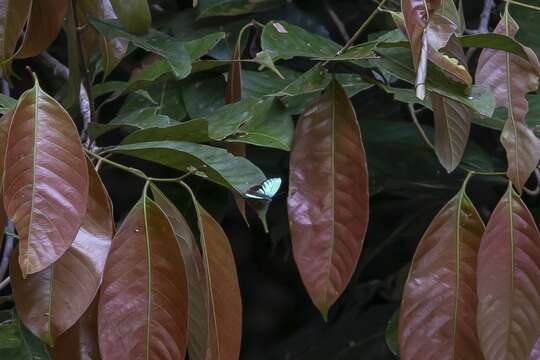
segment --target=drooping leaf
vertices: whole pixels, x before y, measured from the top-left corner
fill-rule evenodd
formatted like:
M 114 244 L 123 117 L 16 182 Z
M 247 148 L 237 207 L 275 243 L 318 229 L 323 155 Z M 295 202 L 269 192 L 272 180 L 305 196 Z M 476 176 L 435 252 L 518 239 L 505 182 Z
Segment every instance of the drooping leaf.
M 11 70 L 10 60 L 15 52 L 17 43 L 26 23 L 29 18 L 31 2 L 30 0 L 5 0 L 2 9 L 0 12 L 0 61 L 4 61 L 8 60 L 8 63 L 2 64 L 3 77 L 9 77 Z
M 243 194 L 251 188 L 267 180 L 262 171 L 245 158 L 233 156 L 225 150 L 210 146 L 177 141 L 156 141 L 121 145 L 115 148 L 113 152 L 137 157 L 179 170 L 184 171 L 199 170 L 194 174 Z
M 88 131 L 89 136 L 94 139 L 99 137 L 113 130 L 120 128 L 126 128 L 135 130 L 159 127 L 167 127 L 178 123 L 167 116 L 157 114 L 157 107 L 148 107 L 131 112 L 126 116 L 122 116 L 115 118 L 106 124 L 94 123 L 90 124 Z
M 341 47 L 331 40 L 309 32 L 297 26 L 289 24 L 283 21 L 272 21 L 265 25 L 261 39 L 261 43 L 262 49 L 270 55 L 274 60 L 281 59 L 289 59 L 293 57 L 323 58 L 328 57 L 334 57 Z
M 304 284 L 314 303 L 325 318 L 329 308 L 345 289 L 354 271 L 361 252 L 368 221 L 368 213 L 369 201 L 367 167 L 361 135 L 354 110 L 344 90 L 337 82 L 333 81 L 320 99 L 305 111 L 297 125 L 290 164 L 290 183 L 288 201 L 288 206 L 294 257 Z
M 507 191 L 491 215 L 479 248 L 477 273 L 479 302 L 477 320 L 480 343 L 485 358 L 491 360 L 514 359 L 527 359 L 540 334 L 540 296 L 537 286 L 540 282 L 540 236 L 533 217 L 510 183 Z
M 145 34 L 149 29 L 152 21 L 149 7 L 148 0 L 111 0 L 114 10 L 125 29 L 130 32 L 136 34 Z
M 425 96 L 425 85 L 427 73 L 427 65 L 430 48 L 437 50 L 445 46 L 457 27 L 451 20 L 435 12 L 439 9 L 442 0 L 402 0 L 401 2 L 404 21 L 406 30 L 411 47 L 413 63 L 417 73 L 415 84 L 417 91 L 417 96 L 422 100 Z
M 480 216 L 463 189 L 444 206 L 433 220 L 420 241 L 413 259 L 408 279 L 404 291 L 400 313 L 400 357 L 405 360 L 412 359 L 482 359 L 476 328 L 476 272 L 477 256 L 484 225 Z
M 199 203 L 189 188 L 185 186 L 192 197 L 197 215 L 203 259 L 204 269 L 207 283 L 208 295 L 209 323 L 209 340 L 206 358 L 217 359 L 238 359 L 240 354 L 242 326 L 242 308 L 240 292 L 233 253 L 226 235 L 219 224 Z
M 40 88 L 36 78 L 35 86 L 22 95 L 14 112 L 9 134 L 5 160 L 6 167 L 4 177 L 4 203 L 7 214 L 14 222 L 20 237 L 19 261 L 23 278 L 44 269 L 60 258 L 73 242 L 81 224 L 87 207 L 88 189 L 88 172 L 85 158 L 76 128 L 67 112 L 51 97 Z
M 27 329 L 26 329 L 14 310 L 4 310 L 0 311 L 0 356 L 2 359 L 17 360 L 50 360 L 43 343 L 37 338 Z
M 284 4 L 284 0 L 259 0 L 255 1 L 243 0 L 200 0 L 195 2 L 199 13 L 199 18 L 218 16 L 234 16 L 257 12 L 265 11 Z
M 97 296 L 82 316 L 74 325 L 58 338 L 53 348 L 49 349 L 53 360 L 71 359 L 76 360 L 101 360 L 99 349 L 98 338 L 97 316 L 98 310 L 98 298 Z
M 91 24 L 102 34 L 110 38 L 121 38 L 130 42 L 134 45 L 143 49 L 157 54 L 161 56 L 166 60 L 174 74 L 179 79 L 185 78 L 191 71 L 191 60 L 184 43 L 164 33 L 153 30 L 150 30 L 146 35 L 136 36 L 124 30 L 119 24 L 117 20 L 104 20 L 92 19 Z
M 53 346 L 57 338 L 77 322 L 90 305 L 97 293 L 101 282 L 104 268 L 113 235 L 113 216 L 109 198 L 99 176 L 89 161 L 88 166 L 90 184 L 88 206 L 84 220 L 75 239 L 70 247 L 58 261 L 38 273 L 29 275 L 24 280 L 21 271 L 16 261 L 12 261 L 10 271 L 12 288 L 18 312 L 27 327 L 49 345 Z
M 476 74 L 477 82 L 490 86 L 495 94 L 496 105 L 506 107 L 508 111 L 508 117 L 504 128 L 501 134 L 501 141 L 507 152 L 508 168 L 508 176 L 520 191 L 530 175 L 537 165 L 540 158 L 540 142 L 528 128 L 525 123 L 525 117 L 528 112 L 528 105 L 526 94 L 537 90 L 540 73 L 540 63 L 537 57 L 530 48 L 523 47 L 524 51 L 528 54 L 529 60 L 505 52 L 489 49 L 485 49 L 480 56 Z M 506 10 L 502 19 L 495 30 L 496 33 L 503 34 L 513 38 L 519 30 L 518 25 Z
M 145 194 L 132 209 L 114 238 L 106 266 L 100 294 L 98 315 L 99 345 L 101 353 L 104 359 L 138 358 L 154 359 L 161 358 L 179 359 L 184 357 L 186 349 L 187 303 L 187 282 L 180 248 L 168 219 L 156 203 L 149 198 Z
M 188 292 L 189 297 L 188 302 L 188 351 L 190 359 L 197 360 L 205 358 L 208 341 L 209 321 L 208 298 L 207 285 L 202 257 L 194 236 L 185 219 L 179 211 L 169 199 L 156 187 L 152 185 L 152 192 L 156 202 L 167 216 L 173 228 L 175 235 L 180 247 L 184 261 L 189 289 Z
M 385 340 L 387 345 L 389 349 L 395 356 L 399 357 L 399 344 L 398 340 L 399 324 L 399 308 L 392 316 L 388 322 L 385 333 Z
M 32 1 L 31 14 L 26 29 L 25 35 L 21 46 L 17 52 L 16 58 L 26 58 L 36 56 L 45 50 L 51 45 L 58 35 L 62 27 L 63 22 L 68 10 L 68 0 L 43 0 L 35 1 Z

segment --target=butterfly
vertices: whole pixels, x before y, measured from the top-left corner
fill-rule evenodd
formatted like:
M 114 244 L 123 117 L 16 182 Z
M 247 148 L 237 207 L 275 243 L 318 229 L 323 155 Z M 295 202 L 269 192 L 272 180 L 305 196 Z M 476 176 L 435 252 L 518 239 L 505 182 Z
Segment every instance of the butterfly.
M 261 184 L 251 188 L 245 193 L 245 197 L 258 200 L 271 201 L 278 191 L 280 187 L 282 182 L 281 178 L 272 178 L 265 181 Z

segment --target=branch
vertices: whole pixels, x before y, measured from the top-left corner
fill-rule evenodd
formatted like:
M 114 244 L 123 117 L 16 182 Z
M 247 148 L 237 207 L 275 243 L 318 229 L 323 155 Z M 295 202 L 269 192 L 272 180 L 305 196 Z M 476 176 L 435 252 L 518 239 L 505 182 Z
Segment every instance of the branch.
M 414 124 L 415 124 L 419 131 L 422 137 L 428 146 L 432 149 L 434 149 L 434 146 L 428 137 L 421 125 L 416 115 L 416 112 L 413 105 L 412 104 L 408 104 L 408 109 L 409 111 Z
M 80 111 L 83 118 L 83 127 L 81 136 L 86 146 L 88 137 L 87 133 L 88 127 L 92 120 L 90 100 L 87 92 L 85 87 L 81 85 L 80 90 L 79 98 L 80 106 Z M 54 76 L 61 78 L 67 82 L 69 78 L 69 69 L 63 64 L 58 60 L 45 51 L 39 57 L 43 64 L 47 66 L 52 72 Z
M 326 9 L 329 14 L 330 17 L 336 26 L 346 43 L 350 40 L 350 37 L 343 22 L 340 19 L 328 2 L 329 1 L 325 0 L 324 3 Z

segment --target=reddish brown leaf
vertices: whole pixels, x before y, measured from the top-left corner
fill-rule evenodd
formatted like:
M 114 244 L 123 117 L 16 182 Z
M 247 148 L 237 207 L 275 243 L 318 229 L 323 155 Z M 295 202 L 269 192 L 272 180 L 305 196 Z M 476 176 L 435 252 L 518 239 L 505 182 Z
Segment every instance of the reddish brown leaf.
M 508 118 L 501 135 L 501 141 L 507 152 L 508 168 L 508 176 L 520 191 L 540 159 L 540 142 L 525 124 L 525 118 L 529 107 L 526 98 L 526 94 L 537 90 L 540 71 L 540 64 L 537 57 L 530 48 L 522 47 L 528 56 L 528 61 L 516 55 L 492 49 L 485 49 L 480 56 L 476 74 L 476 82 L 490 86 L 494 92 L 497 106 L 508 108 Z M 520 28 L 507 11 L 494 32 L 514 38 Z
M 184 217 L 169 199 L 156 187 L 152 185 L 152 191 L 156 202 L 164 212 L 168 218 L 173 228 L 177 240 L 180 246 L 186 268 L 186 272 L 189 290 L 188 293 L 188 351 L 191 360 L 204 360 L 208 344 L 209 318 L 207 287 L 207 283 L 205 278 L 203 261 L 194 236 Z
M 528 359 L 532 349 L 540 334 L 540 235 L 531 214 L 510 183 L 508 189 L 491 216 L 483 236 L 479 252 L 477 273 L 478 279 L 478 331 L 481 347 L 485 357 L 490 360 Z
M 49 349 L 51 355 L 53 360 L 101 360 L 99 349 L 97 325 L 98 297 L 96 297 L 90 306 L 78 321 L 62 335 L 57 340 L 54 347 Z
M 476 331 L 476 260 L 484 225 L 473 204 L 462 190 L 444 206 L 433 220 L 417 247 L 403 295 L 400 314 L 400 357 L 404 360 L 469 359 L 482 360 L 482 356 Z
M 145 195 L 132 209 L 114 238 L 105 271 L 99 302 L 98 318 L 99 340 L 101 355 L 106 359 L 180 359 L 184 357 L 186 349 L 187 303 L 187 282 L 181 252 L 170 223 L 159 207 Z
M 36 56 L 45 50 L 51 45 L 58 35 L 62 27 L 63 22 L 68 10 L 68 0 L 33 0 L 31 13 L 21 48 L 17 52 L 16 58 L 26 58 Z
M 8 143 L 5 158 L 4 193 L 4 203 L 7 214 L 14 222 L 20 235 L 19 260 L 23 276 L 41 271 L 60 258 L 70 246 L 77 234 L 87 208 L 88 188 L 88 173 L 86 161 L 76 128 L 67 112 L 51 97 L 40 89 L 37 79 L 34 87 L 21 95 L 14 113 L 8 137 Z
M 414 66 L 417 72 L 416 86 L 417 90 L 417 96 L 421 99 L 425 99 L 425 83 L 427 72 L 427 65 L 430 49 L 438 50 L 444 47 L 457 28 L 457 25 L 445 17 L 435 12 L 441 7 L 441 0 L 402 0 L 401 2 L 406 31 L 410 42 Z
M 15 261 L 12 261 L 10 270 L 13 293 L 19 315 L 27 327 L 45 342 L 52 346 L 56 339 L 76 322 L 81 317 L 97 294 L 102 278 L 108 252 L 111 245 L 114 225 L 111 204 L 105 189 L 97 173 L 88 161 L 88 166 L 90 177 L 90 185 L 88 207 L 85 218 L 75 240 L 71 246 L 59 260 L 40 272 L 23 279 L 20 268 Z
M 184 185 L 191 194 L 197 213 L 204 267 L 208 287 L 209 331 L 208 352 L 204 358 L 207 359 L 228 360 L 238 359 L 240 354 L 242 326 L 242 310 L 241 297 L 234 258 L 229 242 L 222 228 L 212 217 L 197 201 L 194 195 L 188 187 Z
M 294 257 L 304 284 L 314 303 L 324 316 L 346 287 L 356 267 L 362 248 L 368 221 L 369 195 L 368 190 L 368 174 L 361 134 L 353 107 L 347 95 L 337 81 L 332 81 L 327 90 L 317 102 L 305 110 L 297 125 L 290 164 L 290 184 L 288 202 L 288 209 Z

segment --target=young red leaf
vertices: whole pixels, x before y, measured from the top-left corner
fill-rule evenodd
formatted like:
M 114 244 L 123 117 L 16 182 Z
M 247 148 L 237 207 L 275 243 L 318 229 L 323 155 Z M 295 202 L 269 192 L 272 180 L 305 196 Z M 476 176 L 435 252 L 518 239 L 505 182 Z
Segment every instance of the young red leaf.
M 364 237 L 367 229 L 369 201 L 367 164 L 360 131 L 354 109 L 344 89 L 334 80 L 319 100 L 305 110 L 297 125 L 290 163 L 290 184 L 288 200 L 288 209 L 294 257 L 304 284 L 314 303 L 325 318 L 329 308 L 345 289 L 355 269 L 362 249 Z
M 452 172 L 459 164 L 463 156 L 468 141 L 472 119 L 472 111 L 466 106 L 453 100 L 436 93 L 432 92 L 431 97 L 434 115 L 435 135 L 435 152 L 440 162 L 448 173 Z M 452 36 L 444 49 L 444 51 L 462 64 L 466 64 L 466 57 L 461 45 L 455 36 Z M 462 68 L 467 75 L 469 74 L 466 65 L 455 64 L 451 61 L 452 65 L 458 68 Z M 456 78 L 456 72 L 451 69 L 446 69 L 450 77 Z
M 113 240 L 111 250 L 106 266 L 100 294 L 98 316 L 99 342 L 102 356 L 106 359 L 180 359 L 184 357 L 186 349 L 187 303 L 187 282 L 180 248 L 168 219 L 156 203 L 144 195 L 129 213 Z
M 25 325 L 45 342 L 52 346 L 57 338 L 69 328 L 81 317 L 97 294 L 101 281 L 114 230 L 114 224 L 112 210 L 106 190 L 92 164 L 88 160 L 88 168 L 90 176 L 90 185 L 88 207 L 85 218 L 74 242 L 61 258 L 53 264 L 38 273 L 29 275 L 25 280 L 16 261 L 12 261 L 10 271 L 13 294 L 18 312 Z
M 171 223 L 176 239 L 179 243 L 186 268 L 186 272 L 188 284 L 188 351 L 190 359 L 195 360 L 204 360 L 206 353 L 208 341 L 209 323 L 209 317 L 207 285 L 202 257 L 194 236 L 187 222 L 181 213 L 167 197 L 156 187 L 152 185 L 152 192 L 156 202 L 164 212 Z
M 14 111 L 12 122 L 9 132 L 5 160 L 5 168 L 3 193 L 6 212 L 15 224 L 20 236 L 19 259 L 23 277 L 41 271 L 59 259 L 70 246 L 77 234 L 87 208 L 88 188 L 88 172 L 85 158 L 77 130 L 68 113 L 51 97 L 41 90 L 36 79 L 34 87 L 22 94 Z
M 50 348 L 49 351 L 53 360 L 101 360 L 99 349 L 98 340 L 97 318 L 98 306 L 98 297 L 96 297 L 81 318 L 74 325 L 58 338 L 53 348 Z
M 198 202 L 188 186 L 184 186 L 191 194 L 197 213 L 205 274 L 207 279 L 209 318 L 208 350 L 205 359 L 230 360 L 238 359 L 240 355 L 242 324 L 242 310 L 241 297 L 233 253 L 228 240 L 222 228 Z
M 491 87 L 494 93 L 497 107 L 508 107 L 508 118 L 501 135 L 501 141 L 507 152 L 508 166 L 508 176 L 517 188 L 521 190 L 530 175 L 536 167 L 540 158 L 540 142 L 533 133 L 525 124 L 525 118 L 529 107 L 526 98 L 526 94 L 537 90 L 540 72 L 540 63 L 537 57 L 530 48 L 522 47 L 528 57 L 528 61 L 516 55 L 493 49 L 484 49 L 479 59 L 476 75 L 477 82 Z M 514 38 L 519 29 L 518 25 L 506 10 L 502 19 L 495 30 L 495 33 L 502 34 Z
M 478 297 L 479 301 L 477 318 L 480 343 L 485 358 L 490 360 L 527 359 L 540 334 L 540 292 L 538 286 L 540 282 L 540 236 L 533 217 L 510 183 L 507 191 L 493 212 L 488 223 L 479 248 L 477 273 L 478 283 Z
M 39 55 L 51 45 L 58 35 L 62 27 L 64 19 L 67 13 L 69 0 L 33 0 L 32 3 L 31 13 L 21 47 L 17 52 L 16 58 L 27 58 Z
M 414 66 L 417 71 L 416 87 L 417 91 L 417 96 L 421 99 L 425 99 L 425 84 L 427 72 L 427 65 L 430 48 L 438 50 L 446 46 L 450 38 L 456 31 L 457 25 L 445 17 L 435 12 L 441 7 L 441 0 L 402 0 L 401 2 L 406 31 L 410 42 Z
M 484 225 L 479 215 L 463 189 L 445 205 L 433 220 L 417 247 L 405 288 L 400 311 L 400 357 L 404 360 L 458 359 L 482 359 L 476 328 L 476 260 Z

